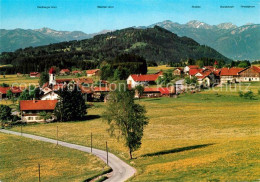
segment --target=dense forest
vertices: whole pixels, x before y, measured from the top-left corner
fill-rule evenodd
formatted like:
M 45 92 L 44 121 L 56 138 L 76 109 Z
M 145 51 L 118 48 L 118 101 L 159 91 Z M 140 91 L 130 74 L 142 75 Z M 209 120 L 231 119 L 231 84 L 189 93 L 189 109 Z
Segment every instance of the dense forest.
M 0 64 L 10 64 L 14 67 L 0 68 L 7 73 L 5 74 L 19 72 L 24 73 L 28 73 L 31 71 L 38 71 L 40 72 L 48 70 L 52 65 L 60 68 L 72 68 L 89 69 L 99 67 L 104 62 L 110 62 L 117 59 L 124 54 L 140 56 L 145 59 L 148 63 L 151 62 L 167 64 L 180 62 L 189 58 L 192 59 L 198 59 L 205 57 L 229 62 L 230 60 L 211 48 L 200 44 L 187 37 L 179 37 L 175 34 L 156 25 L 154 28 L 142 29 L 129 28 L 112 32 L 106 34 L 98 35 L 91 39 L 58 43 L 49 45 L 48 46 L 30 47 L 23 49 L 19 49 L 14 52 L 3 52 L 0 56 Z

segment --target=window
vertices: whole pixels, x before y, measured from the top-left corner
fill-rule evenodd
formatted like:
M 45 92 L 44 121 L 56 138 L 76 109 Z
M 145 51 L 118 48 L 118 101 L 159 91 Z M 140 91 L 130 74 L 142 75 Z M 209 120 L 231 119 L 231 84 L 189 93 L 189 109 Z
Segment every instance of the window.
M 28 117 L 28 120 L 33 120 L 33 117 Z

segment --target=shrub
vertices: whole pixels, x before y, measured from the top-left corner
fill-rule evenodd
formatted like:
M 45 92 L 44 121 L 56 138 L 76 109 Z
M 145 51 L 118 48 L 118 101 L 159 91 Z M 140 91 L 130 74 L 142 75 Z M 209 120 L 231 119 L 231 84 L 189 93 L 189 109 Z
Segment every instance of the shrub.
M 241 91 L 238 92 L 238 93 L 240 97 L 243 97 L 244 95 L 245 94 Z
M 254 95 L 252 91 L 251 90 L 249 91 L 244 94 L 244 98 L 250 99 L 250 100 L 254 99 L 255 96 Z
M 260 89 L 258 89 L 258 95 L 260 95 Z

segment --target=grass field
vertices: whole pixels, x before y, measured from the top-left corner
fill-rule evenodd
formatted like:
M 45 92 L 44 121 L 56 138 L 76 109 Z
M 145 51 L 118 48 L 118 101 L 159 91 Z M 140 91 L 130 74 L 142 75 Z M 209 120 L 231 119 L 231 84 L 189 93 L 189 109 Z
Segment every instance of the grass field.
M 166 67 L 166 65 L 160 65 L 156 67 L 148 67 L 148 74 L 152 74 L 162 70 L 163 71 L 172 70 L 175 68 L 173 67 Z
M 213 90 L 207 90 L 194 94 L 186 94 L 182 95 L 177 98 L 163 98 L 143 99 L 137 102 L 145 106 L 147 110 L 147 115 L 150 119 L 149 124 L 145 129 L 141 149 L 134 153 L 135 160 L 129 161 L 128 153 L 121 140 L 117 141 L 116 139 L 109 136 L 106 130 L 108 126 L 102 119 L 101 115 L 105 108 L 105 103 L 94 103 L 94 106 L 88 109 L 88 120 L 79 122 L 59 123 L 29 125 L 23 128 L 24 132 L 55 138 L 56 125 L 59 125 L 59 135 L 61 140 L 88 146 L 90 145 L 90 133 L 93 132 L 93 146 L 98 148 L 105 149 L 105 141 L 108 141 L 109 150 L 128 162 L 139 171 L 131 181 L 252 181 L 260 179 L 260 158 L 259 154 L 260 150 L 259 132 L 260 102 L 260 96 L 256 94 L 260 87 L 260 82 L 252 83 L 248 89 L 252 90 L 256 96 L 256 100 L 250 100 L 238 97 L 238 90 L 234 89 L 235 85 L 231 85 L 230 89 L 216 88 Z M 246 84 L 242 84 L 241 89 L 246 90 Z M 19 128 L 12 128 L 12 130 L 19 131 Z
M 4 134 L 0 133 L 0 151 L 1 155 L 0 160 L 0 180 L 4 181 L 13 182 L 21 181 L 32 182 L 38 181 L 38 162 L 41 166 L 41 181 L 47 182 L 48 181 L 82 181 L 88 178 L 98 174 L 102 172 L 103 170 L 107 170 L 108 168 L 104 162 L 97 158 L 89 154 L 79 151 L 38 141 L 36 141 L 18 136 L 13 136 L 8 134 Z
M 17 75 L 5 75 L 5 78 L 3 78 L 3 75 L 0 75 L 0 83 L 5 83 L 10 85 L 15 84 L 16 84 L 17 87 L 17 84 L 23 84 L 20 86 L 28 86 L 29 83 L 38 85 L 39 78 L 34 78 L 19 76 L 18 78 Z

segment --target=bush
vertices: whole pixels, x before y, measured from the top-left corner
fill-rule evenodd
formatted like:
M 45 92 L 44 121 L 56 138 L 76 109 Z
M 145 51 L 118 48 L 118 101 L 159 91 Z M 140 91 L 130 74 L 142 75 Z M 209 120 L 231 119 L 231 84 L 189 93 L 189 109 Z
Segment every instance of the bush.
M 251 90 L 249 91 L 244 94 L 244 98 L 252 100 L 252 98 L 253 100 L 255 96 L 254 95 L 252 91 Z
M 250 99 L 251 100 L 255 99 L 255 96 L 251 90 L 249 91 L 244 93 L 241 91 L 239 91 L 239 96 L 245 98 L 246 99 Z
M 260 95 L 260 89 L 258 89 L 258 95 Z
M 238 92 L 239 96 L 239 97 L 243 97 L 244 95 L 245 94 L 241 91 Z

